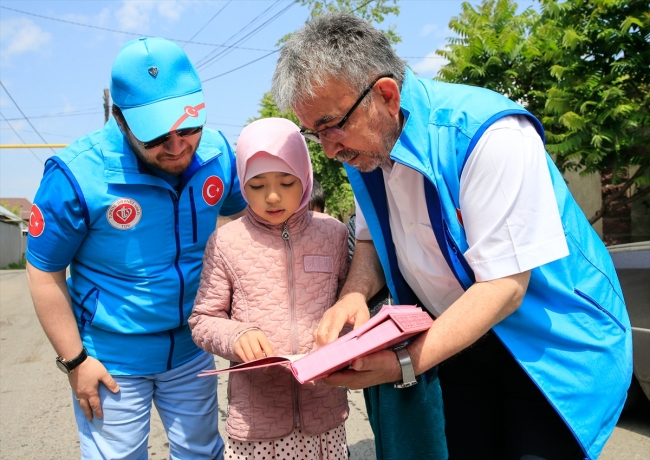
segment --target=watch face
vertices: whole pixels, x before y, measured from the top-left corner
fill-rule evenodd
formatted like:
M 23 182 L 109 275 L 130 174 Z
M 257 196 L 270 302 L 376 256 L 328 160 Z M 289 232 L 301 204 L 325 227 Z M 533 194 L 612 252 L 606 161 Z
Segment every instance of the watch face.
M 66 374 L 69 374 L 70 372 L 68 368 L 66 367 L 64 363 L 57 359 L 56 362 L 57 367 L 63 372 Z

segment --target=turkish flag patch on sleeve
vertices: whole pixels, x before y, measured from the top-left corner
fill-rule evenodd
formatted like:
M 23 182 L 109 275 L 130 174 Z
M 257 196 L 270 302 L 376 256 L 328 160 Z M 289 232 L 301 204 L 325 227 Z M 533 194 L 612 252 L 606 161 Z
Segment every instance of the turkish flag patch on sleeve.
M 44 218 L 42 213 L 39 207 L 35 204 L 33 204 L 31 210 L 29 222 L 29 232 L 30 236 L 35 237 L 39 237 L 43 233 L 45 225 Z

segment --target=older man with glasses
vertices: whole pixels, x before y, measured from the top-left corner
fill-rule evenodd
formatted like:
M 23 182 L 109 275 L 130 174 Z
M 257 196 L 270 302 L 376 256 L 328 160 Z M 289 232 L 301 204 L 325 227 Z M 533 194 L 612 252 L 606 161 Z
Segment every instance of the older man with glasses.
M 200 78 L 185 53 L 176 44 L 160 38 L 144 38 L 127 42 L 114 61 L 111 78 L 114 117 L 100 130 L 81 138 L 47 161 L 44 176 L 35 198 L 30 221 L 27 257 L 29 286 L 39 319 L 58 356 L 55 363 L 69 380 L 83 459 L 113 458 L 146 459 L 152 403 L 156 405 L 169 439 L 171 459 L 222 459 L 223 443 L 218 431 L 217 379 L 195 377 L 200 371 L 214 367 L 214 358 L 194 345 L 187 323 L 197 291 L 205 244 L 215 228 L 218 215 L 237 216 L 245 207 L 236 173 L 235 157 L 222 133 L 205 128 L 205 105 Z M 66 269 L 69 265 L 70 275 L 66 282 Z
M 347 280 L 338 302 L 325 315 L 314 336 L 320 345 L 335 339 L 345 323 L 362 324 L 369 316 L 366 302 L 386 282 L 396 304 L 420 304 L 437 318 L 430 330 L 401 349 L 382 351 L 356 360 L 349 369 L 328 376 L 325 383 L 353 388 L 369 388 L 369 415 L 376 436 L 379 456 L 394 459 L 441 458 L 445 453 L 424 450 L 422 443 L 445 445 L 433 426 L 427 418 L 441 410 L 435 368 L 439 368 L 449 459 L 597 459 L 621 412 L 631 376 L 631 330 L 623 298 L 610 256 L 569 192 L 562 177 L 545 150 L 542 124 L 521 106 L 500 95 L 484 89 L 418 79 L 395 54 L 383 34 L 364 21 L 342 12 L 318 17 L 293 34 L 281 50 L 273 81 L 273 92 L 279 107 L 293 107 L 306 138 L 321 143 L 326 156 L 344 162 L 358 205 L 355 250 Z

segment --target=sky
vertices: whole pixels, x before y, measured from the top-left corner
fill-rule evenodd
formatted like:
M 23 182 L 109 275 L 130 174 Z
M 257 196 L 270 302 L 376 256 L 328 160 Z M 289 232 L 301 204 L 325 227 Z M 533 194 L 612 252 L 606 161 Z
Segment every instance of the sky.
M 109 87 L 112 61 L 127 41 L 143 36 L 160 36 L 173 40 L 183 48 L 195 65 L 202 80 L 207 114 L 207 126 L 222 131 L 233 147 L 242 128 L 253 118 L 258 117 L 260 99 L 269 88 L 277 57 L 278 40 L 299 28 L 309 18 L 309 9 L 291 0 L 209 0 L 205 1 L 153 0 L 0 0 L 0 144 L 67 143 L 101 128 L 104 122 L 103 89 Z M 387 17 L 379 29 L 394 25 L 403 42 L 394 46 L 397 52 L 421 78 L 432 78 L 445 61 L 434 54 L 454 35 L 448 28 L 449 20 L 461 12 L 461 0 L 399 0 L 400 15 Z M 32 202 L 41 178 L 45 161 L 59 149 L 1 149 L 0 153 L 0 197 L 24 197 Z M 532 5 L 529 0 L 519 1 L 521 6 Z

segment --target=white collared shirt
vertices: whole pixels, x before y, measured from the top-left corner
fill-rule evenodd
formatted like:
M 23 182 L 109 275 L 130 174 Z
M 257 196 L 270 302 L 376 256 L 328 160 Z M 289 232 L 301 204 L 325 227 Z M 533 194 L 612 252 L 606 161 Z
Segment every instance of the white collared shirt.
M 488 281 L 523 272 L 564 257 L 569 254 L 548 168 L 543 144 L 534 127 L 525 117 L 507 116 L 494 123 L 483 135 L 468 158 L 460 179 L 460 209 L 469 247 L 464 255 L 474 272 L 477 281 Z M 399 163 L 382 165 L 388 200 L 390 227 L 397 254 L 399 268 L 406 281 L 427 309 L 437 317 L 463 294 L 463 290 L 445 261 L 431 227 L 423 187 L 424 176 L 412 169 Z M 363 214 L 357 205 L 356 238 L 362 240 L 371 239 Z

